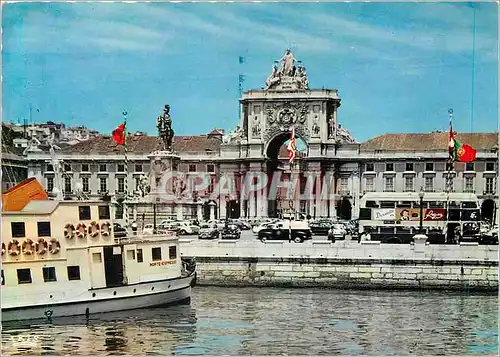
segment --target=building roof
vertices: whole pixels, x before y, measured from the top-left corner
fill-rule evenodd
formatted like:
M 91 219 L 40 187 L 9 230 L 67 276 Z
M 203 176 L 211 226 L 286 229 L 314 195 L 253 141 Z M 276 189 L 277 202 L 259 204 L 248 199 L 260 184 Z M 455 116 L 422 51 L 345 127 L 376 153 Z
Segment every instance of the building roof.
M 72 145 L 60 151 L 64 154 L 70 154 L 77 153 L 81 154 L 94 153 L 124 153 L 124 147 L 116 144 L 110 136 L 100 136 Z M 219 138 L 206 135 L 200 135 L 196 136 L 174 136 L 173 149 L 178 152 L 203 152 L 207 150 L 215 151 L 219 151 L 222 142 Z M 127 136 L 127 143 L 128 151 L 138 154 L 148 154 L 160 148 L 160 138 L 155 136 L 138 135 L 140 136 Z
M 59 203 L 58 201 L 52 200 L 33 200 L 29 202 L 28 202 L 26 206 L 21 210 L 21 213 L 28 214 L 51 214 L 57 207 Z
M 417 133 L 385 134 L 366 141 L 360 144 L 360 150 L 403 151 L 447 151 L 448 145 L 448 132 L 434 132 L 432 133 Z M 457 133 L 455 137 L 460 142 L 471 146 L 477 150 L 491 150 L 498 147 L 499 137 L 497 132 L 491 133 Z
M 48 197 L 43 187 L 36 178 L 32 177 L 22 181 L 13 187 L 9 189 L 6 193 L 2 194 L 2 212 L 11 211 L 19 211 L 23 209 L 29 202 L 36 200 L 48 200 Z

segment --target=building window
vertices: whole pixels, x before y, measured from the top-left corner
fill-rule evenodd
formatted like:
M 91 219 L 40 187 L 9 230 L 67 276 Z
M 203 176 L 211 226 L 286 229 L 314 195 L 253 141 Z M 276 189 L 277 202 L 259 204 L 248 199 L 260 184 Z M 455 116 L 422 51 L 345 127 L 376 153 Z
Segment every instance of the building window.
M 106 219 L 110 219 L 110 210 L 109 206 L 100 206 L 98 207 L 99 215 L 99 219 L 101 220 Z
M 72 192 L 71 178 L 69 177 L 65 177 L 65 183 L 64 192 L 68 193 Z
M 430 172 L 434 171 L 434 163 L 430 162 L 429 162 L 425 164 L 425 171 L 430 171 Z
M 105 177 L 100 177 L 100 192 L 105 193 L 103 192 L 107 192 L 107 178 Z
M 20 238 L 25 237 L 25 223 L 23 222 L 11 222 L 11 227 L 12 237 L 16 238 Z
M 100 164 L 99 167 L 99 172 L 107 172 L 107 165 L 105 164 Z
M 176 246 L 170 246 L 169 249 L 169 259 L 172 260 L 177 258 L 177 251 Z
M 414 178 L 411 176 L 406 176 L 405 179 L 405 192 L 413 192 L 414 190 Z M 410 171 L 412 170 L 407 170 Z
M 392 163 L 386 163 L 386 171 L 393 172 L 394 170 L 394 164 Z
M 71 166 L 71 164 L 64 164 L 64 171 L 69 172 L 71 172 L 72 171 Z
M 365 190 L 368 192 L 374 192 L 374 178 L 372 177 L 366 177 L 365 180 Z
M 46 171 L 49 172 L 54 172 L 54 169 L 52 164 L 47 164 Z
M 57 281 L 56 276 L 55 267 L 43 267 L 42 270 L 43 270 L 43 274 L 44 282 L 52 282 Z
M 494 189 L 494 178 L 492 177 L 488 177 L 486 178 L 485 179 L 485 193 L 488 194 L 493 194 L 495 190 Z
M 23 284 L 32 283 L 32 280 L 31 273 L 30 269 L 17 269 L 17 272 L 18 284 Z
M 414 171 L 414 164 L 412 163 L 406 163 L 405 171 L 411 172 Z
M 215 172 L 215 165 L 211 164 L 207 164 L 207 172 Z
M 465 167 L 465 171 L 474 171 L 474 163 L 472 162 L 468 163 L 466 163 Z
M 434 192 L 434 177 L 425 177 L 424 191 L 427 192 Z
M 91 220 L 91 213 L 90 206 L 79 206 L 79 220 Z
M 87 172 L 91 171 L 89 169 L 89 165 L 87 164 L 82 164 L 81 167 L 81 171 L 83 172 Z
M 52 192 L 54 188 L 54 178 L 52 177 L 47 177 L 47 190 L 48 192 Z
M 125 171 L 125 167 L 124 164 L 118 164 L 117 167 L 117 172 L 123 172 Z
M 189 164 L 189 172 L 196 172 L 196 165 L 194 164 Z
M 143 262 L 143 253 L 142 249 L 137 249 L 137 262 Z
M 50 222 L 37 222 L 38 232 L 38 237 L 50 237 L 51 235 L 51 227 Z
M 214 189 L 214 185 L 215 177 L 210 177 L 209 185 L 207 191 L 208 189 L 208 193 L 213 193 Z
M 465 177 L 465 183 L 464 192 L 469 193 L 474 192 L 474 181 L 473 183 L 474 178 L 472 177 Z
M 486 171 L 493 172 L 495 171 L 495 163 L 493 162 L 487 162 L 486 165 Z
M 345 177 L 341 177 L 340 180 L 340 189 L 341 193 L 346 193 L 348 189 L 348 179 Z
M 118 187 L 118 192 L 121 193 L 125 192 L 125 182 L 124 177 L 119 177 L 118 179 L 117 177 Z
M 142 164 L 135 164 L 135 172 L 142 172 L 143 170 Z
M 82 177 L 82 188 L 83 192 L 87 192 L 86 193 L 90 192 L 89 187 L 89 178 L 87 177 Z
M 367 163 L 365 166 L 365 171 L 368 172 L 373 172 L 374 170 L 374 164 L 372 163 Z
M 153 261 L 157 261 L 161 260 L 161 247 L 155 247 L 157 248 L 152 248 L 152 259 Z
M 385 184 L 384 191 L 389 192 L 393 192 L 394 190 L 394 177 L 385 177 Z
M 68 266 L 67 268 L 68 280 L 80 280 L 80 270 L 79 266 Z

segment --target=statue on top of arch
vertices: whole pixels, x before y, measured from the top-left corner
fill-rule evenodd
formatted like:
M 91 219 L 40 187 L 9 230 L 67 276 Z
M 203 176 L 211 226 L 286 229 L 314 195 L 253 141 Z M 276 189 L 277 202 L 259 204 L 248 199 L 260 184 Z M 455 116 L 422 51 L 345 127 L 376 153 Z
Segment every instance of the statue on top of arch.
M 296 87 L 298 89 L 307 89 L 309 88 L 307 76 L 305 68 L 301 65 L 296 66 L 296 62 L 300 62 L 295 59 L 290 49 L 287 49 L 285 53 L 280 60 L 276 61 L 272 68 L 272 72 L 266 81 L 266 90 L 271 89 L 276 87 L 284 82 Z

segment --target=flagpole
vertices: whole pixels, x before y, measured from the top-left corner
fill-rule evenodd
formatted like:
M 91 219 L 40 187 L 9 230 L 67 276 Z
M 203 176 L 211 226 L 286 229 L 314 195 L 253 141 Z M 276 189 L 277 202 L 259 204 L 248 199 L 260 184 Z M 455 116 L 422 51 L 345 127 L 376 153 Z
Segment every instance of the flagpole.
M 125 197 L 123 205 L 124 213 L 125 224 L 125 228 L 128 234 L 129 226 L 129 220 L 127 200 L 128 196 L 128 158 L 127 135 L 127 112 L 123 110 L 122 114 L 124 118 L 124 156 L 125 166 L 124 164 L 125 174 L 124 185 Z
M 449 122 L 450 132 L 448 140 L 448 146 L 449 146 L 448 150 L 449 154 L 447 162 L 447 174 L 446 191 L 447 195 L 446 202 L 446 210 L 447 224 L 449 221 L 449 205 L 450 193 L 452 190 L 453 183 L 454 161 L 454 152 L 450 150 L 451 140 L 453 134 L 453 139 L 454 141 L 453 128 L 452 130 L 453 109 L 450 108 L 448 111 L 449 117 Z

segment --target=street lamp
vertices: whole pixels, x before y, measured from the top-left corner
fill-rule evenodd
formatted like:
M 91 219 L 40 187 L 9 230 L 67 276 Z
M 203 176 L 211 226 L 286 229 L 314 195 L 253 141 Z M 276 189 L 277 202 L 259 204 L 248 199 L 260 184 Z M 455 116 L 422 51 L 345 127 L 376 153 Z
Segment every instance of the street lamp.
M 420 207 L 419 205 L 420 211 L 419 215 L 420 219 L 420 223 L 419 232 L 421 234 L 423 234 L 423 203 L 424 193 L 422 189 L 421 189 L 419 193 L 420 203 Z

